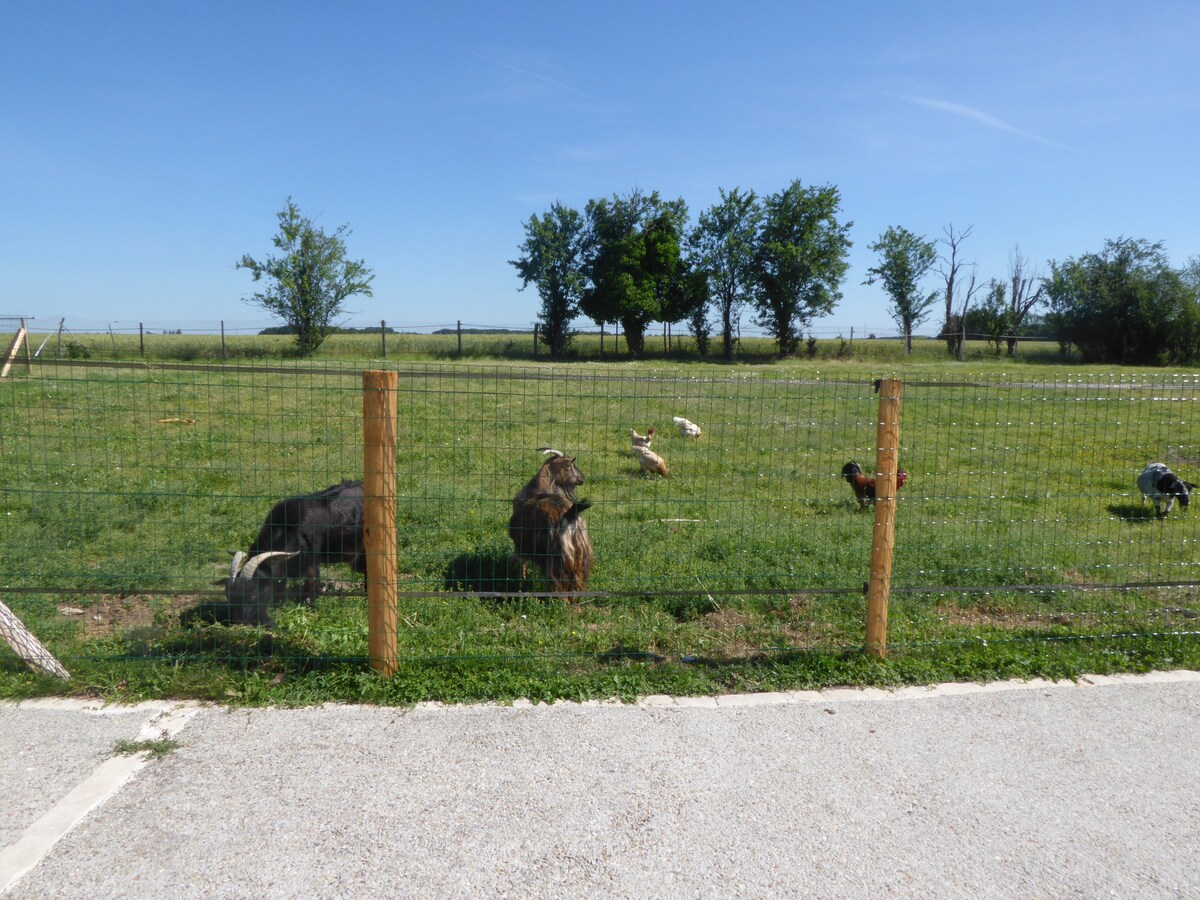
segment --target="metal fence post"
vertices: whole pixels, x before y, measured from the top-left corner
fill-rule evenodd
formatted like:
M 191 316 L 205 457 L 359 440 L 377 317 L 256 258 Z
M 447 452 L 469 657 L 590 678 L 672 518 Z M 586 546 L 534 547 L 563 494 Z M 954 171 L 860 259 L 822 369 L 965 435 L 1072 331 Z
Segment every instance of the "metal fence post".
M 373 670 L 384 676 L 394 675 L 398 667 L 396 499 L 396 425 L 398 376 L 396 372 L 366 371 L 363 375 L 364 442 L 364 541 L 366 557 L 370 663 Z
M 894 545 L 894 530 L 900 418 L 899 414 L 902 383 L 899 379 L 884 379 L 876 383 L 879 399 L 876 464 L 875 511 L 868 596 L 866 653 L 882 659 L 886 654 L 888 606 Z

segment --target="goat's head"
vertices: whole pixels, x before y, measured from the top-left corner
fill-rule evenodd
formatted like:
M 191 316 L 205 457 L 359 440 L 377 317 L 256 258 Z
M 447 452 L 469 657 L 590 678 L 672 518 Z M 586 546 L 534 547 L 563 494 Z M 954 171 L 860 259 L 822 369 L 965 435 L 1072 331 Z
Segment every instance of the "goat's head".
M 1190 493 L 1195 490 L 1196 486 L 1194 484 L 1180 480 L 1179 484 L 1182 489 L 1178 495 L 1178 500 L 1182 508 L 1189 508 Z
M 542 452 L 551 457 L 542 465 L 548 470 L 553 482 L 570 492 L 577 486 L 585 483 L 585 477 L 576 465 L 574 457 L 568 457 L 560 451 L 547 448 Z
M 295 552 L 271 551 L 256 554 L 248 559 L 246 553 L 237 550 L 233 555 L 228 576 L 217 581 L 216 585 L 224 587 L 227 602 L 232 610 L 237 610 L 230 618 L 235 621 L 261 618 L 267 606 L 284 599 L 280 595 L 287 589 L 282 570 L 272 572 L 272 565 L 260 573 L 260 567 L 271 558 L 285 559 L 299 555 Z

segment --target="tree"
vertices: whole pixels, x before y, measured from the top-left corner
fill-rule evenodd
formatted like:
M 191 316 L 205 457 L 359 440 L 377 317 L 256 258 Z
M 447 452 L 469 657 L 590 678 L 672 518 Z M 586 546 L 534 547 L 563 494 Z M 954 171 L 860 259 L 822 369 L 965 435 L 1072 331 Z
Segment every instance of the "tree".
M 847 256 L 851 243 L 847 235 L 852 223 L 840 224 L 837 218 L 840 208 L 840 194 L 832 185 L 804 188 L 798 179 L 785 189 L 765 199 L 762 228 L 755 258 L 755 281 L 751 300 L 756 311 L 755 324 L 768 329 L 776 340 L 780 357 L 795 354 L 802 332 L 814 318 L 830 313 L 841 298 L 839 287 L 848 267 Z
M 938 259 L 934 243 L 901 227 L 890 227 L 869 249 L 880 254 L 880 264 L 868 269 L 868 276 L 864 283 L 870 285 L 880 280 L 892 301 L 891 315 L 902 331 L 905 341 L 905 354 L 911 354 L 913 330 L 923 322 L 937 295 L 935 291 L 925 295 L 918 285 Z
M 1043 302 L 1044 288 L 1044 281 L 1037 270 L 1026 274 L 1025 262 L 1017 245 L 1010 258 L 1010 269 L 1009 282 L 1011 289 L 1008 295 L 1007 317 L 1008 329 L 1006 340 L 1008 357 L 1015 357 L 1018 340 L 1018 333 L 1030 312 Z
M 538 316 L 552 358 L 560 358 L 566 352 L 571 338 L 570 323 L 578 314 L 585 281 L 582 269 L 584 223 L 580 212 L 556 202 L 541 218 L 531 216 L 525 227 L 525 239 L 520 248 L 523 254 L 520 259 L 510 261 L 522 279 L 522 290 L 531 283 L 536 283 L 542 306 Z
M 696 340 L 701 357 L 707 354 L 711 333 L 711 327 L 707 317 L 707 312 L 710 299 L 709 277 L 707 272 L 697 266 L 693 258 L 683 257 L 668 283 L 661 318 L 668 323 L 687 321 L 689 329 Z
M 942 265 L 939 271 L 945 282 L 945 311 L 941 334 L 946 341 L 950 355 L 958 359 L 963 357 L 962 332 L 972 298 L 977 289 L 974 263 L 970 263 L 971 273 L 970 280 L 963 291 L 960 270 L 965 264 L 958 259 L 959 244 L 972 234 L 973 226 L 969 226 L 962 232 L 956 233 L 952 224 L 945 229 L 946 238 L 938 239 L 949 249 L 949 256 L 938 257 Z
M 1190 363 L 1200 358 L 1200 297 L 1183 272 L 1170 267 L 1162 243 L 1120 238 L 1107 241 L 1103 250 L 1061 263 L 1051 261 L 1051 275 L 1043 281 L 1060 344 L 1074 343 L 1086 362 L 1110 362 L 1133 364 Z
M 249 269 L 255 282 L 265 277 L 272 282 L 265 290 L 253 294 L 246 302 L 257 304 L 283 320 L 296 334 L 299 353 L 304 357 L 316 351 L 333 328 L 333 320 L 342 313 L 345 299 L 356 294 L 373 295 L 369 285 L 375 276 L 362 260 L 353 261 L 346 258 L 346 246 L 342 236 L 350 234 L 348 225 L 340 225 L 332 235 L 328 235 L 301 212 L 289 196 L 283 209 L 277 213 L 280 231 L 272 241 L 284 255 L 268 257 L 261 263 L 246 254 L 234 267 Z
M 598 323 L 620 321 L 632 356 L 640 356 L 643 352 L 645 329 L 649 322 L 662 319 L 668 303 L 670 289 L 681 261 L 681 247 L 688 210 L 683 200 L 663 201 L 656 191 L 647 196 L 635 188 L 628 196 L 589 202 L 586 211 L 588 226 L 584 249 L 584 270 L 588 283 L 579 306 L 582 312 Z
M 988 283 L 985 297 L 981 304 L 967 311 L 963 320 L 968 334 L 985 337 L 994 355 L 999 355 L 1001 347 L 1008 335 L 1012 334 L 1010 312 L 1007 300 L 1007 284 L 992 278 Z
M 713 294 L 713 303 L 719 313 L 723 340 L 723 354 L 726 359 L 732 359 L 734 346 L 734 331 L 742 310 L 751 297 L 755 279 L 755 259 L 758 241 L 758 233 L 763 213 L 754 190 L 744 195 L 736 187 L 728 193 L 720 189 L 721 202 L 701 214 L 691 237 L 691 246 L 699 267 L 707 273 Z

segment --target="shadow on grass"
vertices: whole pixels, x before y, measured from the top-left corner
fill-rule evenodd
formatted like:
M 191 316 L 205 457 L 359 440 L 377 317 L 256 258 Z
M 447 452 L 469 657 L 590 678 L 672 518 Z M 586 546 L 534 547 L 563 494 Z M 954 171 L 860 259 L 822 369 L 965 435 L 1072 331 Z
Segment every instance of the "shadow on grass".
M 447 591 L 470 593 L 502 593 L 523 592 L 530 588 L 522 573 L 520 564 L 507 549 L 495 548 L 476 552 L 459 554 L 450 561 L 443 573 L 443 586 Z
M 1127 522 L 1136 523 L 1156 521 L 1156 517 L 1152 507 L 1133 503 L 1121 503 L 1117 504 L 1110 504 L 1107 508 L 1111 514 Z
M 215 624 L 193 621 L 190 625 L 177 629 L 141 629 L 132 631 L 126 636 L 124 651 L 117 658 L 127 661 L 202 662 L 219 664 L 233 671 L 262 671 L 285 672 L 298 674 L 329 670 L 348 664 L 369 665 L 369 657 L 338 657 L 317 653 L 301 642 L 280 637 L 262 628 L 235 625 Z

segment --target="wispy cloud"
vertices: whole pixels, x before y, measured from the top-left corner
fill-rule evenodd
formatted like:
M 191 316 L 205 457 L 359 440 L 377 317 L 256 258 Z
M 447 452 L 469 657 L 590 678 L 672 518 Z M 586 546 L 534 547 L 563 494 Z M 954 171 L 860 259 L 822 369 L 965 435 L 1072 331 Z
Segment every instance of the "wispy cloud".
M 1061 149 L 1069 149 L 1064 145 L 1018 128 L 990 114 L 968 106 L 930 98 L 897 95 L 897 99 L 916 105 L 957 116 L 993 129 L 1014 135 L 1022 139 Z
M 473 56 L 482 61 L 524 77 L 567 92 L 583 95 L 583 92 L 572 86 L 554 78 L 487 56 L 476 53 Z

